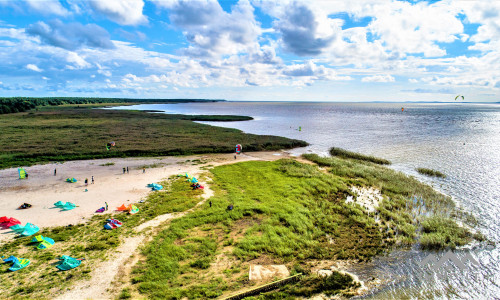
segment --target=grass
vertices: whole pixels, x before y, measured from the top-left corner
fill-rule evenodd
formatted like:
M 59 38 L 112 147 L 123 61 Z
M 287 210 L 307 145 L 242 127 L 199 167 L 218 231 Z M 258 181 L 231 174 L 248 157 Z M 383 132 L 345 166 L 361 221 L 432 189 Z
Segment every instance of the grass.
M 416 171 L 421 174 L 429 176 L 444 178 L 446 178 L 446 175 L 438 171 L 432 169 L 424 168 L 417 168 Z
M 212 170 L 213 176 L 212 188 L 215 192 L 211 209 L 206 203 L 203 208 L 181 218 L 172 221 L 170 227 L 160 232 L 144 250 L 144 259 L 134 269 L 134 287 L 148 298 L 209 298 L 218 297 L 253 285 L 247 278 L 249 264 L 264 260 L 277 264 L 285 264 L 291 267 L 311 260 L 326 259 L 346 259 L 367 260 L 383 252 L 391 241 L 390 236 L 380 229 L 376 222 L 359 207 L 345 204 L 343 200 L 349 192 L 347 181 L 321 172 L 317 167 L 290 160 L 281 160 L 274 162 L 247 162 L 217 167 Z M 216 260 L 222 256 L 227 257 L 234 269 L 217 270 Z M 234 204 L 234 210 L 226 211 L 228 204 Z M 304 284 L 310 285 L 314 280 L 308 277 Z M 326 235 L 333 237 L 334 243 L 330 242 Z
M 392 163 L 388 160 L 372 156 L 369 156 L 354 152 L 353 152 L 346 150 L 340 148 L 332 147 L 329 152 L 333 156 L 350 159 L 352 159 L 371 162 L 382 165 L 389 165 Z
M 194 211 L 163 226 L 142 249 L 142 257 L 131 272 L 131 285 L 120 288 L 117 296 L 122 299 L 140 297 L 178 299 L 215 298 L 253 287 L 257 284 L 247 279 L 250 264 L 284 264 L 293 272 L 306 274 L 298 283 L 286 285 L 275 291 L 254 297 L 260 299 L 291 299 L 299 297 L 308 297 L 321 292 L 329 295 L 340 294 L 349 297 L 357 286 L 350 276 L 335 272 L 325 279 L 310 273 L 315 262 L 325 260 L 345 260 L 366 261 L 391 249 L 395 243 L 418 244 L 425 248 L 457 247 L 472 240 L 470 232 L 456 224 L 454 217 L 457 213 L 450 199 L 408 176 L 369 162 L 323 157 L 308 154 L 303 157 L 329 169 L 327 174 L 317 166 L 286 159 L 271 162 L 255 161 L 219 166 L 212 169 L 209 181 L 214 194 L 211 208 L 207 202 Z M 165 187 L 165 191 L 151 192 L 145 202 L 136 204 L 141 211 L 136 215 L 116 214 L 117 218 L 124 222 L 124 226 L 110 232 L 102 229 L 103 220 L 110 216 L 96 215 L 85 225 L 45 229 L 41 234 L 57 241 L 53 248 L 39 251 L 29 244 L 29 238 L 20 238 L 0 247 L 1 255 L 16 255 L 33 260 L 31 266 L 15 273 L 0 272 L 2 287 L 2 297 L 20 297 L 41 298 L 58 294 L 78 280 L 88 278 L 91 270 L 106 261 L 111 251 L 120 245 L 125 237 L 135 234 L 133 228 L 162 214 L 185 211 L 195 206 L 200 200 L 201 190 L 192 190 L 183 177 L 173 177 L 160 183 Z M 381 190 L 384 197 L 377 214 L 369 213 L 357 204 L 345 204 L 345 198 L 351 194 L 351 185 L 376 187 Z M 60 273 L 52 264 L 62 254 L 87 258 L 79 268 Z M 228 204 L 234 204 L 234 210 L 227 211 Z
M 182 155 L 202 153 L 225 153 L 234 152 L 234 145 L 239 143 L 244 145 L 246 151 L 274 150 L 304 146 L 305 142 L 276 136 L 247 134 L 235 129 L 216 127 L 193 122 L 193 120 L 223 120 L 221 121 L 248 119 L 248 117 L 230 116 L 193 116 L 158 114 L 149 114 L 145 112 L 135 111 L 92 109 L 87 106 L 78 107 L 67 105 L 55 107 L 51 106 L 41 107 L 37 112 L 6 114 L 0 116 L 0 168 L 23 166 L 52 161 L 60 161 L 117 157 L 175 155 Z M 117 145 L 107 152 L 105 146 L 109 141 L 115 141 Z
M 382 166 L 367 162 L 357 162 L 334 158 L 321 157 L 314 154 L 304 154 L 305 158 L 322 166 L 330 167 L 329 173 L 346 178 L 354 185 L 375 187 L 381 191 L 384 199 L 379 205 L 378 214 L 384 223 L 390 228 L 390 232 L 397 234 L 400 242 L 411 244 L 419 241 L 422 248 L 431 249 L 453 248 L 469 243 L 475 236 L 468 230 L 459 226 L 456 221 L 458 219 L 471 226 L 475 226 L 475 219 L 455 206 L 451 198 L 435 191 L 432 187 L 420 182 L 414 178 Z M 423 230 L 418 236 L 417 233 L 423 226 Z M 442 222 L 436 222 L 438 218 Z

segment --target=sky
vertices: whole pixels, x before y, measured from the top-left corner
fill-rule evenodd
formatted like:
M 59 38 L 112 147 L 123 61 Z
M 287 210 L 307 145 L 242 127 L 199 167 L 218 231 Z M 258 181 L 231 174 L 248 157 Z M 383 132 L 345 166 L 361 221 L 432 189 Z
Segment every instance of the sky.
M 106 0 L 96 1 L 66 0 L 0 0 L 0 97 L 21 96 L 43 97 L 48 96 L 155 98 L 189 98 L 273 101 L 395 101 L 429 101 L 454 102 L 457 95 L 463 95 L 466 102 L 500 102 L 500 1 L 392 1 L 388 0 L 344 1 L 287 1 L 242 0 L 226 1 L 199 0 L 193 1 L 171 0 Z

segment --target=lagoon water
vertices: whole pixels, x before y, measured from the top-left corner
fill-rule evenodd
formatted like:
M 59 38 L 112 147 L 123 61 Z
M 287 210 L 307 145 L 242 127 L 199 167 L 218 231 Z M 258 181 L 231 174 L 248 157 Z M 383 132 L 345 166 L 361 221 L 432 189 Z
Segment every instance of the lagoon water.
M 294 154 L 312 152 L 326 156 L 330 147 L 334 146 L 361 153 L 386 158 L 393 162 L 392 168 L 416 177 L 453 197 L 457 204 L 473 214 L 480 222 L 480 230 L 491 242 L 500 242 L 500 104 L 436 103 L 335 103 L 283 102 L 216 102 L 212 103 L 160 104 L 127 106 L 121 109 L 159 110 L 166 113 L 220 115 L 245 115 L 254 117 L 253 121 L 235 122 L 200 122 L 211 125 L 236 128 L 248 133 L 276 135 L 305 140 L 311 146 L 290 150 Z M 417 299 L 426 298 L 453 299 L 500 299 L 500 246 L 473 245 L 455 252 L 455 256 L 464 263 L 465 268 L 451 261 L 437 269 L 421 263 L 430 252 L 419 251 L 417 247 L 411 250 L 395 251 L 368 264 L 351 269 L 364 280 L 374 277 L 383 279 L 383 284 L 364 298 L 381 299 L 393 298 Z M 448 176 L 444 179 L 436 179 L 423 176 L 414 171 L 418 167 L 425 167 L 441 171 Z M 469 252 L 475 260 L 468 260 Z M 436 256 L 441 257 L 444 253 L 440 252 Z

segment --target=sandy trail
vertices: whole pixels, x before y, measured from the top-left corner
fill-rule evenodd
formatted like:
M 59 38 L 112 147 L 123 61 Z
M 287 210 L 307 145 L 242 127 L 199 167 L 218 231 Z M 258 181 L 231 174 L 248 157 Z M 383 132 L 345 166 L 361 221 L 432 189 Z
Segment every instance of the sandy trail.
M 244 153 L 234 160 L 233 154 L 221 154 L 174 157 L 109 159 L 65 162 L 61 164 L 54 163 L 29 167 L 25 168 L 29 175 L 29 180 L 18 180 L 17 167 L 0 171 L 0 215 L 19 219 L 23 224 L 30 222 L 41 227 L 62 226 L 84 222 L 94 214 L 96 210 L 107 202 L 111 210 L 123 204 L 136 203 L 145 197 L 151 190 L 145 186 L 149 183 L 158 182 L 170 176 L 186 172 L 196 176 L 204 172 L 201 168 L 207 166 L 214 166 L 252 160 L 275 160 L 291 156 L 284 151 L 275 152 L 262 152 Z M 140 235 L 126 238 L 123 242 L 106 261 L 92 271 L 90 280 L 79 282 L 70 290 L 61 295 L 56 299 L 104 299 L 113 298 L 111 284 L 121 270 L 131 267 L 138 260 L 129 258 L 137 256 L 138 247 L 151 239 L 150 229 L 157 227 L 163 223 L 182 216 L 192 211 L 213 195 L 213 191 L 205 183 L 206 187 L 199 203 L 194 208 L 181 213 L 165 214 L 142 224 L 135 229 Z M 78 207 L 70 211 L 61 211 L 52 205 L 58 201 L 76 203 Z M 0 230 L 0 245 L 12 239 L 14 235 L 9 229 Z M 16 209 L 24 202 L 32 204 L 33 208 L 22 210 Z M 69 177 L 76 177 L 78 183 L 67 183 L 63 180 Z M 146 165 L 156 165 L 156 168 L 147 168 L 144 174 L 141 167 Z M 88 187 L 83 184 L 85 178 L 89 179 Z M 123 173 L 122 167 L 128 167 L 129 172 Z M 95 183 L 91 185 L 91 176 L 94 176 Z M 194 165 L 191 160 L 202 160 Z M 54 177 L 54 169 L 58 170 Z

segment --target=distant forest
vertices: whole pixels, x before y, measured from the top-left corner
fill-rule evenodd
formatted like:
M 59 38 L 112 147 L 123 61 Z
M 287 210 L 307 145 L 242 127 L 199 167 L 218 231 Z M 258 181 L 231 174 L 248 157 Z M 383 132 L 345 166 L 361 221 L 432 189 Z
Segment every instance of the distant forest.
M 198 102 L 212 102 L 225 101 L 223 100 L 193 99 L 141 99 L 119 98 L 98 98 L 76 97 L 45 97 L 41 98 L 27 97 L 11 97 L 5 98 L 0 97 L 0 114 L 23 112 L 42 106 L 53 106 L 67 104 L 83 104 L 106 103 L 175 103 Z

